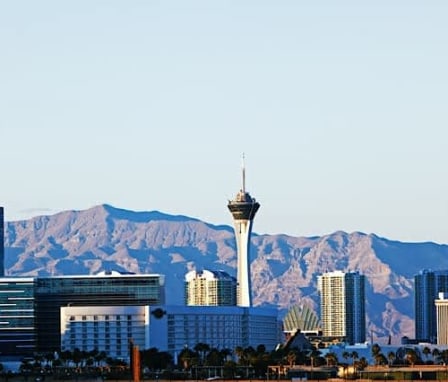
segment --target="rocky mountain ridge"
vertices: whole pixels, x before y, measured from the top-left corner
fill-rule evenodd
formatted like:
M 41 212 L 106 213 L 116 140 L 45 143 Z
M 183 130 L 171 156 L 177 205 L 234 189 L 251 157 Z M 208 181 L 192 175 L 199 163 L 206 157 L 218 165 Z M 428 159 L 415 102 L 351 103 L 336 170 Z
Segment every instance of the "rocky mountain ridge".
M 139 273 L 160 273 L 166 276 L 167 304 L 183 304 L 183 295 L 177 291 L 183 290 L 184 275 L 191 269 L 220 269 L 236 275 L 236 243 L 232 227 L 226 225 L 218 226 L 185 216 L 168 215 L 157 211 L 145 212 L 128 211 L 107 205 L 101 205 L 82 211 L 68 211 L 5 224 L 5 268 L 7 276 L 20 276 L 90 274 L 109 269 Z M 251 272 L 254 305 L 274 305 L 285 311 L 294 304 L 306 305 L 318 311 L 317 276 L 330 270 L 357 271 L 366 276 L 366 305 L 369 335 L 375 340 L 391 336 L 397 341 L 402 336 L 414 337 L 413 276 L 423 269 L 448 269 L 448 246 L 431 243 L 404 243 L 358 232 L 348 233 L 342 231 L 319 237 L 295 237 L 284 235 L 261 235 L 253 234 L 251 242 Z

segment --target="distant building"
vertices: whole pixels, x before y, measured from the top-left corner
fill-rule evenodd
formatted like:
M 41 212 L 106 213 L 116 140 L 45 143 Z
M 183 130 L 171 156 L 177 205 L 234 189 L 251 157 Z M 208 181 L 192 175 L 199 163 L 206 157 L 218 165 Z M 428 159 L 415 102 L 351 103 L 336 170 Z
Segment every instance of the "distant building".
M 214 271 L 205 270 L 201 271 L 191 271 L 186 274 L 185 279 L 185 304 L 192 306 L 232 306 L 236 305 L 237 285 L 236 279 L 223 271 Z
M 434 301 L 437 299 L 440 292 L 448 292 L 448 270 L 442 270 L 436 271 L 424 270 L 414 276 L 414 297 L 415 301 L 414 305 L 415 309 L 415 336 L 419 341 L 432 343 L 436 343 L 437 339 L 437 330 L 436 307 Z
M 5 274 L 5 258 L 4 253 L 5 255 L 4 238 L 5 231 L 4 220 L 4 208 L 0 206 L 0 277 L 4 276 Z
M 60 316 L 60 308 L 64 307 L 113 306 L 134 306 L 157 305 L 165 303 L 164 276 L 157 274 L 122 274 L 118 272 L 103 272 L 96 275 L 87 275 L 44 277 L 36 279 L 36 312 L 37 346 L 40 352 L 54 351 L 60 348 L 61 342 L 60 329 L 61 325 Z
M 251 307 L 251 288 L 250 265 L 249 259 L 250 247 L 250 242 L 253 220 L 260 205 L 245 189 L 245 168 L 243 162 L 242 173 L 242 187 L 234 199 L 228 202 L 228 208 L 233 216 L 235 236 L 237 241 L 237 257 L 238 261 L 237 268 L 237 282 L 238 286 L 237 297 L 237 306 Z
M 35 352 L 36 348 L 35 311 L 34 302 L 34 290 L 35 286 L 33 278 L 3 277 L 0 280 L 0 355 L 31 355 Z
M 437 299 L 435 300 L 436 314 L 437 338 L 437 345 L 448 345 L 448 294 L 440 292 Z
M 337 337 L 345 341 L 349 344 L 361 343 L 365 342 L 366 336 L 365 303 L 365 278 L 357 272 L 344 273 L 339 271 L 322 274 L 318 279 L 318 284 L 320 295 L 322 334 L 325 337 Z

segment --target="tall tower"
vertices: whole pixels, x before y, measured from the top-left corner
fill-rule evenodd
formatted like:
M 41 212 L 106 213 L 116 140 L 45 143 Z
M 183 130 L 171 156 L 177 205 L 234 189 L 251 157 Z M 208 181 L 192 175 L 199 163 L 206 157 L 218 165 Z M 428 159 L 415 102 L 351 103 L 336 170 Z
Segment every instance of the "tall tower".
M 3 207 L 0 207 L 0 277 L 4 276 L 5 274 L 4 261 L 5 263 L 4 252 L 5 252 L 4 247 L 4 211 Z
M 338 337 L 343 338 L 350 344 L 361 343 L 365 341 L 365 278 L 357 272 L 345 273 L 338 271 L 322 274 L 318 279 L 318 284 L 320 295 L 321 317 L 321 321 L 323 325 L 323 335 L 330 337 Z
M 242 187 L 234 199 L 228 202 L 228 208 L 232 214 L 234 222 L 234 227 L 237 244 L 237 256 L 238 260 L 237 269 L 237 282 L 238 286 L 237 301 L 238 306 L 251 307 L 251 285 L 249 257 L 250 243 L 250 239 L 254 217 L 260 206 L 260 205 L 245 189 L 245 165 L 243 156 L 242 171 Z

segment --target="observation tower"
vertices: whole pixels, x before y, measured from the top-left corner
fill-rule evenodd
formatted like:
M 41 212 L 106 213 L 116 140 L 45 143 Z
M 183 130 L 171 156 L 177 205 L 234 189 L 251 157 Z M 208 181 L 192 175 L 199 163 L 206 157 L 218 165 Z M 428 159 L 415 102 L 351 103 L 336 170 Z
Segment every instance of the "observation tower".
M 234 200 L 228 201 L 228 208 L 233 216 L 235 236 L 237 243 L 237 306 L 251 307 L 251 283 L 249 257 L 250 243 L 250 239 L 252 228 L 253 220 L 260 205 L 245 189 L 245 171 L 244 158 L 243 156 L 242 171 L 242 188 L 237 194 Z

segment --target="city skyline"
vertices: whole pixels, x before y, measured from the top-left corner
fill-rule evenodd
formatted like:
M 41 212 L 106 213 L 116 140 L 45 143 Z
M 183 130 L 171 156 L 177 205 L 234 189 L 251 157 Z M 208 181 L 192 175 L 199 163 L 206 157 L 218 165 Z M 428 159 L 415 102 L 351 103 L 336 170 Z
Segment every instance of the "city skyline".
M 447 101 L 448 27 L 445 20 L 448 4 L 442 1 L 346 2 L 261 1 L 223 1 L 105 2 L 81 0 L 74 3 L 26 0 L 22 2 L 3 2 L 0 6 L 0 34 L 5 37 L 0 44 L 0 129 L 2 173 L 0 204 L 5 207 L 5 220 L 12 221 L 68 210 L 81 210 L 105 203 L 132 210 L 165 212 L 195 217 L 214 224 L 230 224 L 229 213 L 220 207 L 238 188 L 237 165 L 243 152 L 247 153 L 248 187 L 264 205 L 254 226 L 254 232 L 300 236 L 322 235 L 341 230 L 348 232 L 360 231 L 402 241 L 448 243 L 446 224 L 448 216 L 448 181 L 445 173 L 448 114 L 444 111 Z

